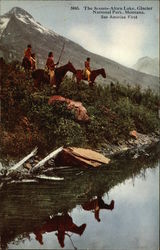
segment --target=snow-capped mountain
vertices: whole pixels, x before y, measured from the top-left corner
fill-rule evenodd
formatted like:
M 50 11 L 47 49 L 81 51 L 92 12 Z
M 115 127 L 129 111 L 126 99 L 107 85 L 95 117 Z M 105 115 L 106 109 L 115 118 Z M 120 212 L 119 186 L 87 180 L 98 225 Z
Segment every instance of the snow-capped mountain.
M 40 23 L 36 22 L 32 16 L 29 13 L 22 9 L 17 7 L 12 8 L 9 12 L 2 16 L 1 15 L 0 26 L 0 36 L 4 36 L 3 32 L 7 26 L 10 19 L 13 19 L 13 16 L 19 20 L 19 21 L 23 23 L 31 26 L 35 29 L 41 33 L 46 34 L 57 35 L 59 35 L 54 32 L 53 31 L 43 27 Z
M 20 59 L 20 61 L 23 56 L 23 52 L 26 47 L 28 43 L 32 43 L 33 47 L 37 47 L 36 46 L 37 43 L 41 43 L 42 44 L 40 45 L 45 47 L 45 41 L 50 42 L 48 38 L 50 37 L 53 41 L 54 36 L 55 37 L 59 35 L 54 32 L 44 27 L 39 23 L 34 20 L 34 19 L 29 13 L 22 9 L 17 7 L 14 7 L 7 13 L 0 18 L 0 42 L 1 56 L 4 56 L 5 59 L 11 60 L 16 59 Z M 36 51 L 34 52 L 39 52 L 35 49 Z
M 158 58 L 151 58 L 147 56 L 145 57 L 143 57 L 139 59 L 135 65 L 133 65 L 133 67 L 134 69 L 139 71 L 142 72 L 153 75 L 158 76 L 159 76 L 159 62 Z
M 77 69 L 84 69 L 84 62 L 87 56 L 91 58 L 91 65 L 92 69 L 105 68 L 107 75 L 106 80 L 101 77 L 97 78 L 97 82 L 105 83 L 115 82 L 119 81 L 120 83 L 133 85 L 138 84 L 145 88 L 149 86 L 156 91 L 158 88 L 158 77 L 153 76 L 142 73 L 130 68 L 128 68 L 111 60 L 96 54 L 91 53 L 76 43 L 64 37 L 45 27 L 36 21 L 29 13 L 22 9 L 18 7 L 14 7 L 8 12 L 0 17 L 0 57 L 4 57 L 6 61 L 18 60 L 22 61 L 24 50 L 28 44 L 32 44 L 32 50 L 36 55 L 37 62 L 39 67 L 44 67 L 49 50 L 54 52 L 55 62 L 58 60 L 60 53 L 64 43 L 65 43 L 65 46 L 60 63 L 60 65 L 67 63 L 69 59 Z

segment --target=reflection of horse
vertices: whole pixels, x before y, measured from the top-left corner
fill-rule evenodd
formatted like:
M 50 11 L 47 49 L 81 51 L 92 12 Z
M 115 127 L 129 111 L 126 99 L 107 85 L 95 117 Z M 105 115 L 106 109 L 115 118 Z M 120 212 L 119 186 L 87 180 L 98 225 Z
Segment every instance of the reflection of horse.
M 63 79 L 67 72 L 69 71 L 75 74 L 76 74 L 77 71 L 76 70 L 72 64 L 73 63 L 69 62 L 67 64 L 55 69 L 55 76 L 56 90 L 58 90 L 62 81 L 63 81 Z M 43 69 L 38 69 L 36 70 L 32 73 L 32 76 L 34 80 L 35 87 L 38 87 L 39 86 L 41 82 L 47 81 L 48 84 L 49 78 L 49 77 Z
M 86 224 L 82 224 L 81 226 L 76 226 L 78 225 L 74 224 L 72 218 L 66 213 L 62 215 L 60 215 L 55 216 L 52 218 L 47 220 L 45 224 L 35 230 L 34 233 L 36 236 L 36 240 L 38 240 L 40 244 L 43 244 L 43 238 L 42 234 L 43 234 L 46 232 L 50 232 L 57 231 L 56 235 L 61 246 L 62 247 L 64 247 L 65 231 L 71 232 L 80 235 L 82 235 L 86 227 Z
M 100 209 L 104 209 L 113 210 L 114 208 L 114 203 L 113 199 L 109 205 L 104 202 L 102 198 L 98 196 L 96 199 L 93 199 L 88 202 L 86 202 L 86 203 L 82 205 L 83 209 L 88 211 L 93 210 L 94 210 L 95 218 L 99 223 L 100 221 L 99 215 Z
M 99 69 L 91 71 L 90 80 L 90 81 L 89 85 L 92 86 L 93 86 L 93 84 L 95 80 L 98 75 L 102 75 L 103 78 L 106 78 L 106 73 L 104 69 L 105 68 L 100 68 L 102 69 Z M 77 80 L 77 84 L 78 83 L 82 80 L 88 80 L 84 74 L 84 71 L 82 70 L 77 70 L 77 72 L 75 76 Z

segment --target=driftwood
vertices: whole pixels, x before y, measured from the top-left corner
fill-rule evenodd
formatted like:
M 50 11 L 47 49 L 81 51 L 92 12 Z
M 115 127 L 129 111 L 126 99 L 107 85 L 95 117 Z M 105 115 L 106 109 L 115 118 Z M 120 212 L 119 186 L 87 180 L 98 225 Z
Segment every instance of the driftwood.
M 34 179 L 24 179 L 22 180 L 13 180 L 8 183 L 9 184 L 13 184 L 26 183 L 38 183 L 38 181 Z
M 14 166 L 9 169 L 7 175 L 8 175 L 13 171 L 15 171 L 19 168 L 29 159 L 35 155 L 36 155 L 38 148 L 36 147 L 30 154 L 25 157 L 20 161 L 14 165 Z
M 3 166 L 1 162 L 0 163 L 0 172 L 3 168 Z
M 95 168 L 100 166 L 103 164 L 108 164 L 111 160 L 99 153 L 90 149 L 78 148 L 73 147 L 65 148 L 61 147 L 55 150 L 48 155 L 43 159 L 37 163 L 36 160 L 33 160 L 33 164 L 27 161 L 32 157 L 36 155 L 38 147 L 36 147 L 32 152 L 17 163 L 7 171 L 2 176 L 1 180 L 2 184 L 0 187 L 2 189 L 4 181 L 9 184 L 16 183 L 38 182 L 38 180 L 47 181 L 60 181 L 65 179 L 62 177 L 52 176 L 53 172 L 57 170 L 68 168 L 76 166 L 77 167 L 93 167 Z M 48 161 L 53 159 L 55 165 L 51 168 L 45 167 L 45 165 Z M 22 169 L 21 167 L 27 168 L 29 170 Z M 82 171 L 76 175 L 84 173 Z M 51 176 L 48 175 L 51 174 Z
M 64 180 L 64 178 L 62 177 L 46 176 L 47 175 L 39 175 L 35 177 L 42 180 L 52 180 L 50 181 L 54 180 L 55 182 L 55 180 L 59 181 L 60 180 Z
M 31 172 L 35 172 L 36 171 L 42 166 L 49 160 L 52 158 L 54 158 L 62 151 L 63 147 L 61 147 L 52 152 L 38 163 L 31 169 Z

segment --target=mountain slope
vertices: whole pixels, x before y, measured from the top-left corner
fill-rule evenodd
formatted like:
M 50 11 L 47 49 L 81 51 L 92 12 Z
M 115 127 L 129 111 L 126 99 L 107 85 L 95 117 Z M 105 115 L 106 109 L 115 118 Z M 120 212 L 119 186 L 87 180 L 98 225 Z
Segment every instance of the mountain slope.
M 0 56 L 3 56 L 7 61 L 16 60 L 22 60 L 23 56 L 24 48 L 26 48 L 27 44 L 31 43 L 33 50 L 36 54 L 37 61 L 38 63 L 38 67 L 44 67 L 49 50 L 50 51 L 54 51 L 55 62 L 58 58 L 61 50 L 65 41 L 65 48 L 62 57 L 61 61 L 61 65 L 65 63 L 70 60 L 76 68 L 83 68 L 86 57 L 91 57 L 91 63 L 92 69 L 96 69 L 104 67 L 107 73 L 107 77 L 105 80 L 101 77 L 98 78 L 97 82 L 105 83 L 115 82 L 119 81 L 120 83 L 133 85 L 138 84 L 142 86 L 142 88 L 146 88 L 150 86 L 154 90 L 158 91 L 158 77 L 153 76 L 142 73 L 137 71 L 130 68 L 125 67 L 111 60 L 101 56 L 92 53 L 86 50 L 82 47 L 74 42 L 63 37 L 48 29 L 43 27 L 40 23 L 36 22 L 32 16 L 24 10 L 17 7 L 15 7 L 1 17 L 0 26 Z
M 159 63 L 158 58 L 152 58 L 145 56 L 147 57 L 140 58 L 134 66 L 133 64 L 133 68 L 138 71 L 149 74 L 157 76 L 159 75 Z

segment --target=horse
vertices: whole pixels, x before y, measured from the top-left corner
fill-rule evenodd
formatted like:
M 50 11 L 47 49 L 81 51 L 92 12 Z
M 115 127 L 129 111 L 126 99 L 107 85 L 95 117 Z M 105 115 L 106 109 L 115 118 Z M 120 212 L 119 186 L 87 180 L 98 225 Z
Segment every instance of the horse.
M 91 72 L 89 86 L 92 87 L 95 80 L 98 75 L 102 75 L 103 78 L 106 78 L 106 73 L 104 69 L 105 68 L 100 68 L 102 69 L 92 70 Z M 84 75 L 84 71 L 82 70 L 77 70 L 77 74 L 75 75 L 77 82 L 77 84 L 79 84 L 81 80 L 88 80 L 86 76 Z
M 34 71 L 36 67 L 35 54 L 36 53 L 32 53 L 31 56 L 31 61 L 26 57 L 24 57 L 22 62 L 21 66 L 24 67 L 25 71 L 30 71 L 30 70 Z
M 29 58 L 24 57 L 22 63 L 22 67 L 24 67 L 25 71 L 30 71 L 31 69 L 31 62 L 27 59 Z
M 75 74 L 77 73 L 76 69 L 74 67 L 71 62 L 68 62 L 68 63 L 62 66 L 55 69 L 55 78 L 56 90 L 57 92 L 59 88 L 61 83 L 62 82 L 64 77 L 68 71 L 69 71 Z M 44 82 L 49 83 L 49 76 L 45 70 L 41 69 L 38 69 L 33 72 L 32 71 L 32 76 L 34 80 L 34 84 L 36 88 L 40 85 L 41 82 Z
M 32 77 L 34 81 L 34 86 L 36 89 L 40 87 L 41 83 L 45 83 L 49 84 L 50 82 L 50 78 L 48 72 L 43 69 L 37 69 L 32 72 Z
M 68 71 L 73 72 L 71 73 L 76 74 L 77 72 L 77 71 L 74 67 L 70 61 L 65 65 L 55 69 L 55 76 L 56 90 L 58 90 L 60 86 L 61 82 L 62 82 L 64 77 Z

